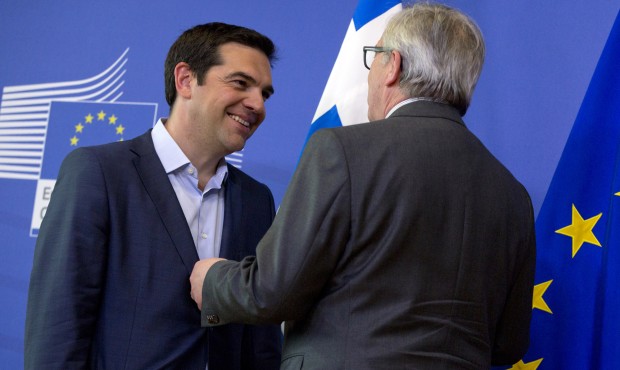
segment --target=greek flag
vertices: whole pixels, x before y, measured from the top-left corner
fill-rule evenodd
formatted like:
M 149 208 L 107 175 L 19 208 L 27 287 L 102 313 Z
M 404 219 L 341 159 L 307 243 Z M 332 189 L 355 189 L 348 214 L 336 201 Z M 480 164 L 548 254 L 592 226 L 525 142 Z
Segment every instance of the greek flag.
M 360 0 L 351 21 L 335 63 L 330 75 L 313 119 L 307 138 L 311 136 L 317 129 L 362 123 L 367 122 L 367 82 L 368 70 L 364 67 L 362 50 L 363 46 L 374 46 L 380 38 L 389 19 L 403 8 L 400 0 Z

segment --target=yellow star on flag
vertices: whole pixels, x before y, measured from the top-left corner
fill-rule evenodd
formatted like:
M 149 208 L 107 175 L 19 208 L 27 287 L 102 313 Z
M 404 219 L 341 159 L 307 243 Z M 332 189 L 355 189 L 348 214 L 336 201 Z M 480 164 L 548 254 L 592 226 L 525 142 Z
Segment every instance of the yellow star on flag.
M 121 123 L 120 125 L 116 127 L 116 134 L 121 135 L 123 134 L 125 128 Z
M 75 127 L 76 133 L 82 133 L 83 131 L 84 126 L 80 123 L 78 123 Z
M 524 363 L 522 359 L 517 363 L 512 366 L 509 370 L 536 370 L 542 361 L 544 359 L 542 358 L 539 359 L 528 363 Z
M 620 192 L 618 192 L 613 195 L 620 196 Z
M 600 247 L 601 245 L 593 232 L 593 228 L 601 217 L 602 213 L 588 219 L 584 220 L 576 208 L 574 204 L 572 206 L 572 224 L 555 231 L 557 233 L 568 236 L 572 238 L 572 256 L 573 258 L 582 246 L 584 242 L 590 243 Z
M 70 145 L 73 146 L 77 146 L 77 144 L 79 140 L 76 136 L 73 136 L 70 140 Z
M 113 125 L 117 123 L 116 122 L 118 118 L 113 114 L 113 115 L 108 118 L 109 122 L 109 124 Z
M 547 289 L 554 280 L 550 280 L 545 282 L 538 284 L 534 286 L 533 299 L 533 309 L 536 308 L 549 313 L 552 314 L 551 310 L 548 306 L 543 297 L 543 296 Z
M 93 122 L 94 117 L 89 113 L 86 117 L 85 115 L 85 122 L 89 124 Z
M 97 119 L 101 121 L 103 121 L 105 118 L 106 114 L 102 109 L 97 115 L 98 118 Z

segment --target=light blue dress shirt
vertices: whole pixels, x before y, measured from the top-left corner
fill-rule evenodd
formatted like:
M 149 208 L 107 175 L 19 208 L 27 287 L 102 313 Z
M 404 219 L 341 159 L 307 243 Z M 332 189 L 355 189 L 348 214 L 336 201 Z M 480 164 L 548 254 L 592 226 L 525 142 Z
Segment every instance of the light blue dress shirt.
M 160 119 L 152 130 L 152 137 L 157 154 L 166 172 L 179 201 L 191 232 L 200 259 L 219 257 L 225 208 L 224 203 L 224 183 L 229 170 L 223 157 L 220 161 L 214 175 L 207 183 L 202 192 L 198 187 L 198 172 L 165 128 L 165 119 Z

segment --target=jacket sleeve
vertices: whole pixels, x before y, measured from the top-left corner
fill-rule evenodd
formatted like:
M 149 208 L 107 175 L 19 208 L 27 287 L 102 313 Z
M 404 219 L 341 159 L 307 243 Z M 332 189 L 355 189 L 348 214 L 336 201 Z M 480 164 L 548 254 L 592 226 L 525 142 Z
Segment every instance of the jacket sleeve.
M 108 205 L 106 199 L 105 181 L 96 158 L 87 149 L 79 149 L 69 154 L 62 164 L 54 190 L 37 239 L 29 289 L 26 320 L 24 357 L 26 369 L 59 369 L 88 367 L 90 350 L 97 321 L 103 283 L 104 269 L 106 265 L 106 253 L 108 221 Z
M 533 211 L 530 200 L 529 205 L 529 215 L 526 227 L 527 232 L 520 250 L 520 257 L 514 280 L 502 314 L 496 328 L 492 357 L 492 365 L 511 365 L 519 361 L 527 352 L 530 340 L 530 325 L 532 313 L 532 306 L 536 256 L 536 246 Z
M 272 226 L 258 245 L 256 257 L 246 257 L 241 262 L 225 261 L 216 263 L 207 274 L 203 288 L 202 326 L 208 326 L 236 322 L 259 324 L 266 323 L 277 323 L 302 317 L 314 305 L 336 266 L 350 234 L 350 181 L 342 145 L 332 130 L 320 130 L 314 134 L 308 143 Z

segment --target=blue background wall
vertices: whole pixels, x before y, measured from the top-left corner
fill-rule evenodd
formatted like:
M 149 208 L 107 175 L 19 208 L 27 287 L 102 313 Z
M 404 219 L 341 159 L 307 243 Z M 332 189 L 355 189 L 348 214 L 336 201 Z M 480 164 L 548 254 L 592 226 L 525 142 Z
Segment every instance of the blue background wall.
M 156 103 L 158 117 L 169 113 L 163 91 L 163 64 L 168 48 L 181 32 L 195 24 L 217 21 L 239 24 L 255 29 L 271 37 L 279 48 L 279 59 L 272 73 L 277 94 L 268 102 L 268 117 L 246 147 L 242 166 L 244 170 L 269 185 L 279 203 L 293 172 L 314 113 L 358 0 L 285 1 L 281 0 L 175 1 L 77 1 L 49 2 L 25 0 L 20 2 L 4 1 L 0 3 L 0 87 L 84 79 L 97 74 L 110 65 L 129 47 L 128 60 L 120 101 Z M 620 1 L 525 1 L 515 2 L 483 0 L 477 1 L 445 1 L 469 13 L 480 25 L 487 42 L 486 63 L 470 109 L 464 119 L 469 127 L 530 191 L 537 213 L 541 204 L 606 39 L 620 6 Z M 23 333 L 28 284 L 35 240 L 29 235 L 36 181 L 0 178 L 0 368 L 22 368 Z

